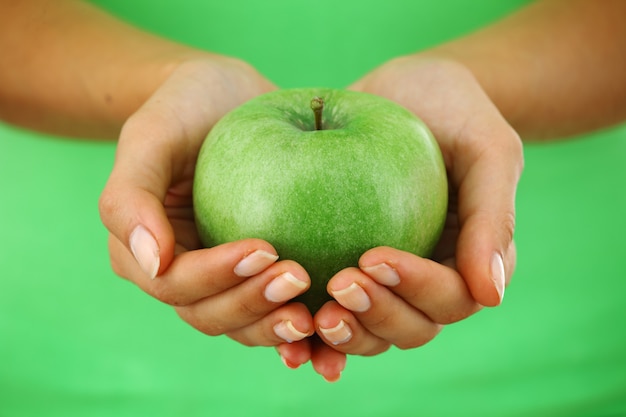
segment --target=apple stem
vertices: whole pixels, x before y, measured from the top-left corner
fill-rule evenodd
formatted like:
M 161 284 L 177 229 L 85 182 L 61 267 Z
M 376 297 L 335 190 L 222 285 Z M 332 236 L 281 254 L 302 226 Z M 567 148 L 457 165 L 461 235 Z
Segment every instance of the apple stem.
M 322 115 L 324 106 L 324 102 L 323 98 L 318 97 L 314 97 L 311 101 L 310 105 L 315 117 L 315 130 L 323 130 L 322 123 Z

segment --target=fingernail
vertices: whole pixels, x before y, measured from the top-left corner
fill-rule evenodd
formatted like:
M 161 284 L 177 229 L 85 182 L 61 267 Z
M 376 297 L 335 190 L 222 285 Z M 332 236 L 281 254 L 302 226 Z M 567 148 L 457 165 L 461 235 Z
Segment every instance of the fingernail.
M 505 271 L 502 257 L 499 253 L 495 253 L 492 257 L 491 262 L 491 276 L 495 287 L 497 291 L 500 298 L 500 302 L 502 302 L 505 290 Z
M 295 369 L 299 368 L 300 365 L 289 362 L 283 355 L 280 355 L 281 360 L 285 366 L 291 369 Z
M 298 331 L 290 320 L 280 322 L 273 327 L 274 333 L 279 337 L 284 340 L 288 343 L 301 340 L 308 336 L 308 334 Z
M 324 328 L 320 327 L 319 329 L 325 338 L 335 346 L 348 342 L 352 336 L 352 332 L 349 326 L 345 322 L 344 320 L 341 320 L 338 325 L 332 328 Z
M 275 278 L 266 286 L 264 294 L 266 299 L 271 302 L 280 303 L 291 299 L 298 295 L 307 287 L 308 283 L 299 279 L 289 272 L 285 272 Z
M 257 274 L 264 270 L 278 259 L 278 256 L 262 250 L 256 250 L 245 257 L 234 267 L 234 272 L 237 276 L 244 277 L 249 277 Z
M 338 381 L 341 377 L 341 373 L 339 373 L 333 376 L 323 376 L 323 377 L 326 381 L 330 383 L 334 383 Z
M 351 285 L 344 289 L 332 292 L 332 296 L 344 307 L 352 311 L 359 312 L 365 312 L 370 308 L 371 302 L 369 297 L 362 287 L 355 282 L 354 281 Z
M 160 250 L 156 241 L 150 232 L 146 228 L 138 224 L 131 234 L 129 240 L 130 247 L 134 257 L 143 271 L 153 280 L 156 276 L 160 266 Z
M 385 263 L 382 263 L 377 265 L 366 267 L 361 268 L 362 270 L 376 280 L 379 284 L 389 286 L 394 286 L 400 284 L 400 278 L 396 270 L 392 267 Z

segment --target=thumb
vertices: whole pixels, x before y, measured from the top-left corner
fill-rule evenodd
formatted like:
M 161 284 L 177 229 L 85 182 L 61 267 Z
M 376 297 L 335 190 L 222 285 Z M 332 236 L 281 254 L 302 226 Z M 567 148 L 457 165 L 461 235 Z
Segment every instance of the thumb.
M 483 306 L 497 306 L 502 302 L 506 287 L 515 268 L 516 258 L 516 248 L 513 240 L 514 220 L 514 212 L 505 210 L 500 213 L 493 212 L 487 213 L 478 213 L 470 217 L 463 226 L 459 238 L 456 257 L 456 267 L 464 278 L 475 300 Z
M 515 224 L 515 195 L 523 164 L 523 153 L 520 140 L 511 129 L 492 139 L 487 147 L 479 150 L 478 157 L 471 163 L 466 165 L 461 161 L 455 166 L 462 171 L 464 165 L 469 167 L 465 173 L 452 173 L 462 177 L 459 187 L 458 203 L 460 230 L 456 251 L 456 264 L 459 271 L 464 278 L 475 300 L 485 306 L 496 306 L 502 302 L 506 285 L 514 270 L 516 259 L 516 250 L 513 240 Z M 471 156 L 471 150 L 460 154 L 467 156 Z
M 150 116 L 142 115 L 141 111 L 131 117 L 122 130 L 116 154 L 114 167 L 99 200 L 99 209 L 102 222 L 113 236 L 123 243 L 132 254 L 144 273 L 152 279 L 167 269 L 174 257 L 175 239 L 174 232 L 167 216 L 163 202 L 171 185 L 172 171 L 171 156 L 166 153 L 169 148 L 165 144 L 165 129 L 158 129 L 159 123 L 151 123 Z

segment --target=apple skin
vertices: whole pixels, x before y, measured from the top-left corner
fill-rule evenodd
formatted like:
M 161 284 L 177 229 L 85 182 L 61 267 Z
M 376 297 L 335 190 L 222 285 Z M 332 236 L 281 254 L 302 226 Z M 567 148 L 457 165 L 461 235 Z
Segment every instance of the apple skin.
M 380 246 L 389 246 L 421 256 L 428 256 L 438 241 L 446 219 L 448 198 L 446 170 L 437 142 L 423 122 L 402 106 L 383 98 L 364 93 L 332 89 L 301 88 L 275 91 L 255 98 L 228 113 L 213 128 L 203 144 L 198 158 L 194 183 L 194 207 L 198 231 L 203 244 L 208 247 L 246 238 L 260 238 L 272 244 L 282 259 L 294 259 L 308 271 L 312 287 L 298 298 L 314 313 L 330 298 L 325 287 L 332 276 L 346 267 L 357 266 L 360 256 L 369 249 Z M 315 130 L 311 101 L 315 96 L 324 98 L 323 130 Z

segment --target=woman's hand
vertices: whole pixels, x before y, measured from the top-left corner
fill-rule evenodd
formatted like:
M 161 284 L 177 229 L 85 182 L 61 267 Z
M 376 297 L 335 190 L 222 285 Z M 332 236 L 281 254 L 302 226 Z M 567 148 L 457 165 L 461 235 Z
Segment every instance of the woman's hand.
M 209 335 L 225 334 L 246 345 L 274 346 L 282 342 L 300 340 L 314 332 L 311 315 L 302 304 L 284 304 L 308 288 L 310 281 L 307 273 L 296 262 L 280 261 L 274 249 L 269 243 L 254 238 L 202 250 L 196 230 L 192 205 L 192 185 L 197 155 L 202 142 L 213 125 L 229 110 L 255 96 L 273 89 L 273 85 L 246 64 L 234 59 L 208 55 L 205 59 L 196 59 L 180 64 L 163 84 L 139 110 L 129 118 L 122 130 L 113 170 L 100 200 L 100 209 L 102 220 L 110 232 L 109 246 L 112 266 L 117 274 L 133 282 L 150 295 L 175 307 L 179 315 L 192 326 Z
M 352 88 L 384 96 L 398 102 L 412 111 L 430 127 L 440 146 L 448 173 L 450 188 L 450 201 L 446 228 L 432 258 L 458 271 L 476 302 L 485 306 L 495 306 L 501 303 L 505 286 L 514 270 L 516 255 L 513 239 L 515 220 L 515 193 L 523 167 L 523 152 L 521 140 L 495 107 L 469 70 L 453 61 L 417 56 L 410 56 L 393 60 L 356 83 Z
M 386 247 L 372 249 L 361 257 L 358 268 L 349 268 L 340 272 L 329 281 L 328 290 L 335 300 L 322 307 L 314 317 L 316 332 L 326 344 L 311 355 L 316 369 L 341 371 L 346 359 L 337 354 L 373 355 L 386 351 L 392 344 L 403 349 L 421 346 L 435 337 L 444 325 L 464 319 L 486 306 L 498 306 L 515 267 L 516 253 L 513 237 L 515 218 L 515 195 L 523 164 L 522 146 L 518 136 L 501 115 L 470 72 L 464 67 L 452 61 L 418 56 L 410 56 L 393 60 L 372 72 L 353 85 L 352 89 L 384 96 L 409 108 L 430 127 L 441 148 L 447 169 L 450 188 L 449 210 L 445 229 L 431 260 Z M 293 364 L 304 356 L 302 347 L 290 345 L 279 348 L 285 362 Z

